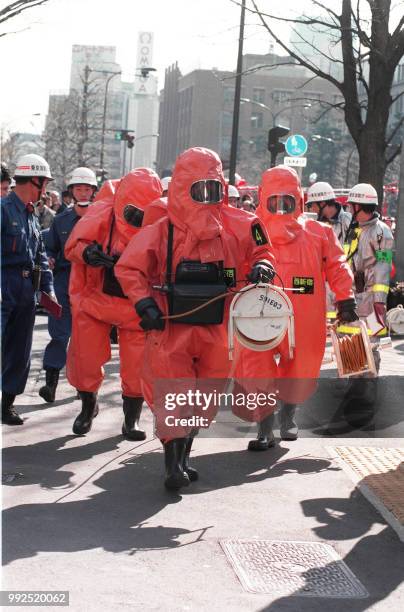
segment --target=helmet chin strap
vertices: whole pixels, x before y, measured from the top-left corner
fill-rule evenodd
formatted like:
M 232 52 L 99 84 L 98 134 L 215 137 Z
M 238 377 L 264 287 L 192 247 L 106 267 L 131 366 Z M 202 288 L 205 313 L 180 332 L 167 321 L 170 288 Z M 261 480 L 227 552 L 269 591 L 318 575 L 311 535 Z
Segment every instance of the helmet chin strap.
M 319 204 L 318 204 L 320 211 L 319 209 L 318 217 L 318 221 L 320 221 L 327 220 L 327 216 L 326 218 L 323 214 L 324 209 L 327 205 L 326 201 L 322 206 Z
M 30 181 L 35 188 L 38 189 L 37 199 L 36 200 L 33 204 L 35 205 L 35 204 L 39 203 L 39 202 L 41 198 L 43 186 L 45 180 L 46 179 L 42 177 L 38 177 L 39 184 L 37 184 L 31 177 Z

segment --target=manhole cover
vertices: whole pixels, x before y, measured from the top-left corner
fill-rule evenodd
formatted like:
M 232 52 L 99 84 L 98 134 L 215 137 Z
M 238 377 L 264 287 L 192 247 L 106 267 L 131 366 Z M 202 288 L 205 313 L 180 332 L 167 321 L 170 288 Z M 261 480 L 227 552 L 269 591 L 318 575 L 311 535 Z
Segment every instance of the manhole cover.
M 282 541 L 248 540 L 223 540 L 219 542 L 243 586 L 248 591 L 252 593 L 265 593 L 286 596 L 330 597 L 337 598 L 360 598 L 367 597 L 368 593 L 361 583 L 337 554 L 331 546 L 322 543 Z

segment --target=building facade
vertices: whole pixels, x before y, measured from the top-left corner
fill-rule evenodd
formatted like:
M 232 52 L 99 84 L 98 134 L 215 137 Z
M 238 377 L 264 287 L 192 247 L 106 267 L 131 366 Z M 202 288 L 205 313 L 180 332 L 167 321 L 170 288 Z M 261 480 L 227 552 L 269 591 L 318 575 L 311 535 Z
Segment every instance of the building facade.
M 306 69 L 294 64 L 292 58 L 271 54 L 264 55 L 246 54 L 243 59 L 243 68 L 238 147 L 238 158 L 241 162 L 266 151 L 268 131 L 273 124 L 280 124 L 289 127 L 291 133 L 303 133 L 309 138 L 315 129 L 313 123 L 326 107 L 340 99 L 340 94 L 332 84 L 319 79 L 313 80 Z M 229 164 L 232 128 L 235 85 L 235 73 L 217 70 L 195 70 L 182 76 L 177 64 L 166 70 L 164 89 L 161 93 L 159 131 L 160 135 L 157 156 L 157 170 L 164 173 L 172 167 L 178 154 L 186 148 L 194 146 L 204 146 L 219 152 L 225 167 Z M 343 113 L 334 109 L 330 114 L 334 124 L 345 130 Z
M 64 186 L 66 176 L 76 167 L 82 165 L 88 166 L 105 178 L 119 178 L 136 166 L 155 167 L 157 141 L 158 108 L 157 79 L 150 72 L 143 76 L 140 69 L 151 66 L 153 46 L 153 33 L 140 32 L 138 39 L 137 67 L 131 82 L 123 82 L 121 66 L 116 62 L 116 48 L 111 46 L 73 45 L 69 91 L 52 93 L 49 98 L 49 106 L 44 135 L 47 157 L 55 172 L 60 188 Z M 120 138 L 121 130 L 131 130 L 135 137 L 135 146 L 129 150 L 126 141 Z

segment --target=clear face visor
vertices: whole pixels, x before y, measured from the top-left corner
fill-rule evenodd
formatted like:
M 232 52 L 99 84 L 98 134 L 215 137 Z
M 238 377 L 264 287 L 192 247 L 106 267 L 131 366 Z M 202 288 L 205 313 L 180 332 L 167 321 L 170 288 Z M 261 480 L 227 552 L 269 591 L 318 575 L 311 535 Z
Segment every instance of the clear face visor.
M 217 180 L 211 179 L 194 182 L 191 187 L 190 194 L 192 199 L 196 202 L 200 204 L 216 204 L 220 203 L 223 199 L 223 186 L 221 182 Z
M 142 225 L 144 215 L 144 211 L 132 204 L 125 205 L 123 212 L 123 216 L 126 222 L 133 227 L 140 228 Z
M 293 195 L 273 195 L 268 197 L 267 202 L 267 208 L 270 213 L 282 215 L 286 214 L 290 214 L 294 212 L 296 208 L 296 201 Z

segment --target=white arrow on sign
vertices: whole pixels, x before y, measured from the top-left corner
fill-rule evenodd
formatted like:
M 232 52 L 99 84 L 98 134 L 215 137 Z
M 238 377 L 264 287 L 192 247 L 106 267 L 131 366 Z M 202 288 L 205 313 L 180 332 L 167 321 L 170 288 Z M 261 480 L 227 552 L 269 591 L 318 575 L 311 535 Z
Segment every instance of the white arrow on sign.
M 305 157 L 285 157 L 283 163 L 288 166 L 303 167 L 307 166 L 307 158 Z

